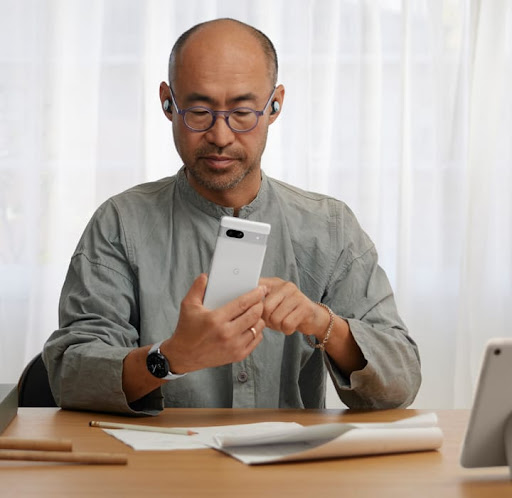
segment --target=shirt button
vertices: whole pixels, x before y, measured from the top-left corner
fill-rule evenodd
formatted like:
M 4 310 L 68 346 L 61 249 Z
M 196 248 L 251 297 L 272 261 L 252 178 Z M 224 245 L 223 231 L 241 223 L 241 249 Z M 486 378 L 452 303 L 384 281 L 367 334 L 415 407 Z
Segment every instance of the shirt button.
M 245 383 L 248 379 L 248 375 L 246 371 L 240 371 L 237 376 L 238 381 L 242 383 Z

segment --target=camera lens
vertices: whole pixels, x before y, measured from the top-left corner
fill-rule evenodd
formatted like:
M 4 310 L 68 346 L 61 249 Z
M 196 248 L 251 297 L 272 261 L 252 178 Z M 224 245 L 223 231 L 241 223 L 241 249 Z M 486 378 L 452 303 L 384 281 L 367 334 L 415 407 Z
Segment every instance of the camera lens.
M 232 229 L 230 229 L 226 231 L 226 235 L 229 237 L 236 238 L 240 239 L 244 237 L 244 233 L 241 231 L 236 230 Z

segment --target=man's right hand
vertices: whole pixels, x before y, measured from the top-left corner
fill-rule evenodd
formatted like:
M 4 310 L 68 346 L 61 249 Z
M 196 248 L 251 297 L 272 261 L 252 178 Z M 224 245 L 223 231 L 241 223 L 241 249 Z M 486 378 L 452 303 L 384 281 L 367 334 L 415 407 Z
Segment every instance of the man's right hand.
M 247 357 L 258 345 L 262 339 L 262 333 L 265 323 L 262 318 L 263 308 L 263 300 L 267 292 L 266 286 L 260 286 L 215 310 L 210 310 L 202 305 L 207 282 L 207 274 L 201 274 L 194 282 L 182 302 L 177 326 L 172 336 L 161 344 L 160 350 L 168 359 L 171 372 L 180 374 L 241 361 Z M 146 357 L 151 346 L 145 346 L 133 350 L 125 357 L 123 365 L 122 384 L 128 403 L 139 399 L 153 390 L 164 382 L 151 375 L 146 367 Z
M 266 288 L 261 286 L 214 310 L 207 309 L 203 305 L 203 299 L 206 288 L 207 278 L 206 274 L 201 274 L 194 282 L 182 302 L 177 326 L 173 336 L 161 344 L 161 351 L 168 359 L 172 372 L 179 374 L 210 367 L 218 366 L 240 361 L 244 359 L 255 349 L 262 339 L 262 332 L 265 324 L 262 318 L 263 308 L 263 299 L 266 293 Z M 256 338 L 251 330 L 252 326 L 256 332 Z

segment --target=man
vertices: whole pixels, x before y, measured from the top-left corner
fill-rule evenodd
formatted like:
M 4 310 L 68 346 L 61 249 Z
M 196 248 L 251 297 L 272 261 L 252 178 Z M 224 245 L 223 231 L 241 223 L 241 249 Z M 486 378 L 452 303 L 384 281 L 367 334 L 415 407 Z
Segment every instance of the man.
M 378 266 L 375 248 L 345 204 L 326 196 L 305 192 L 265 176 L 260 167 L 269 125 L 278 118 L 285 94 L 282 84 L 277 86 L 277 56 L 270 40 L 255 28 L 231 19 L 219 19 L 193 27 L 177 40 L 169 62 L 169 85 L 161 83 L 160 94 L 163 110 L 172 124 L 174 142 L 185 166 L 173 177 L 135 187 L 105 202 L 91 219 L 72 258 L 60 301 L 60 327 L 45 344 L 44 357 L 56 401 L 64 408 L 100 410 L 136 414 L 155 414 L 164 407 L 324 407 L 326 372 L 330 374 L 341 400 L 353 408 L 386 408 L 410 405 L 421 383 L 418 350 L 397 313 L 392 292 L 383 270 Z M 216 310 L 205 309 L 202 303 L 220 218 L 223 214 L 272 223 L 260 286 Z

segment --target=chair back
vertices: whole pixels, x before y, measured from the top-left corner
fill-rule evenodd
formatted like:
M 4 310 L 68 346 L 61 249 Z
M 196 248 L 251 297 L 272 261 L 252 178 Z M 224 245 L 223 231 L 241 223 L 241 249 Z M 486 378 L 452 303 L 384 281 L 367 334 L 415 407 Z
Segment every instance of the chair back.
M 52 394 L 49 383 L 48 374 L 42 359 L 42 354 L 38 353 L 28 364 L 23 371 L 18 382 L 18 407 L 56 407 L 57 405 Z

